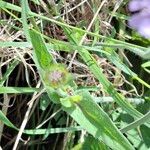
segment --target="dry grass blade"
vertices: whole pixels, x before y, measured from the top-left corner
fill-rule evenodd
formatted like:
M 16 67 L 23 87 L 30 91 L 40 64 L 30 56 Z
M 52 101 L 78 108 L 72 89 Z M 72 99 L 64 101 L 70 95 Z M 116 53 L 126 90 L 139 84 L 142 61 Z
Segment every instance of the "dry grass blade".
M 17 150 L 16 149 L 19 143 L 19 141 L 21 138 L 21 136 L 29 119 L 29 115 L 32 109 L 32 107 L 34 103 L 34 102 L 45 90 L 44 88 L 42 91 L 38 93 L 36 92 L 34 93 L 30 102 L 28 108 L 26 112 L 22 123 L 18 134 L 15 142 L 13 148 L 13 150 Z M 41 83 L 41 80 L 37 85 L 36 87 L 38 87 L 36 88 L 40 87 Z

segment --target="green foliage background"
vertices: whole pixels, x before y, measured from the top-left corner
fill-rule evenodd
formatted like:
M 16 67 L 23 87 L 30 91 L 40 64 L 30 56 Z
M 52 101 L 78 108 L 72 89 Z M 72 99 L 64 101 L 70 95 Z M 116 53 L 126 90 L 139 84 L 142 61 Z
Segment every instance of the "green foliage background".
M 115 7 L 119 6 L 117 10 L 109 8 L 109 12 L 117 23 L 116 27 L 114 26 L 112 32 L 108 35 L 104 33 L 100 30 L 101 21 L 98 16 L 102 5 L 105 1 L 99 3 L 96 1 L 90 1 L 94 14 L 91 26 L 89 25 L 85 30 L 79 23 L 78 26 L 69 25 L 66 20 L 62 18 L 60 12 L 65 1 L 59 1 L 57 4 L 53 3 L 47 4 L 43 1 L 33 1 L 21 0 L 19 5 L 0 0 L 0 10 L 10 16 L 12 20 L 19 22 L 20 26 L 12 26 L 3 19 L 0 22 L 2 26 L 6 24 L 11 30 L 23 31 L 23 37 L 21 41 L 0 41 L 0 46 L 4 49 L 9 47 L 14 48 L 32 49 L 32 53 L 26 52 L 23 54 L 17 51 L 15 57 L 12 57 L 7 65 L 5 74 L 2 72 L 0 83 L 0 93 L 3 94 L 2 110 L 0 111 L 1 129 L 0 128 L 1 137 L 1 144 L 3 139 L 7 143 L 6 139 L 2 135 L 6 133 L 2 125 L 6 125 L 8 129 L 12 128 L 11 132 L 13 131 L 17 132 L 17 137 L 13 144 L 14 150 L 18 147 L 26 147 L 20 140 L 21 136 L 30 137 L 30 139 L 27 143 L 28 148 L 37 149 L 46 149 L 46 145 L 43 141 L 49 141 L 50 136 L 63 134 L 62 147 L 60 148 L 57 139 L 55 140 L 56 144 L 53 144 L 51 149 L 68 149 L 76 150 L 80 149 L 99 150 L 106 150 L 110 149 L 117 150 L 132 150 L 137 149 L 142 150 L 149 149 L 150 145 L 149 131 L 150 123 L 150 106 L 149 102 L 150 98 L 149 70 L 150 64 L 150 60 L 149 40 L 141 37 L 134 32 L 129 32 L 124 23 L 129 17 L 123 12 L 128 0 L 120 4 L 116 3 Z M 90 74 L 92 74 L 96 82 L 100 84 L 105 94 L 98 96 L 93 92 L 98 91 L 98 86 L 80 86 L 76 81 L 72 73 L 69 69 L 71 63 L 59 62 L 54 55 L 54 52 L 72 54 L 71 61 L 76 58 L 86 66 Z M 3 107 L 10 104 L 10 100 L 5 97 L 9 94 L 24 94 L 32 97 L 24 111 L 24 115 L 19 124 L 15 123 L 13 119 L 7 117 L 8 110 Z M 105 68 L 101 67 L 95 57 L 96 54 L 100 59 L 104 58 L 111 63 L 111 66 L 120 70 L 114 73 L 116 83 L 123 75 L 127 84 L 119 89 L 109 80 L 104 72 Z M 28 87 L 9 86 L 9 80 L 13 72 L 21 62 L 25 65 L 25 76 Z M 58 27 L 64 35 L 66 40 L 61 40 L 51 36 L 46 35 L 42 27 L 47 23 L 54 25 Z M 37 84 L 33 88 L 30 84 L 31 81 L 29 76 L 27 67 L 26 54 L 28 54 L 34 63 L 36 72 Z M 138 57 L 141 66 L 135 66 L 131 69 L 129 59 L 131 57 Z M 33 12 L 31 6 L 39 7 L 45 5 L 44 9 L 48 15 L 45 16 L 44 13 Z M 134 89 L 134 94 L 125 95 L 121 90 L 128 93 L 131 87 Z M 1 55 L 1 67 L 3 66 L 3 62 L 7 61 L 7 57 L 3 60 Z M 138 94 L 142 86 L 142 95 Z M 84 42 L 86 38 L 91 42 Z M 39 20 L 42 24 L 37 24 Z M 116 37 L 118 33 L 121 37 Z M 4 144 L 1 146 L 5 148 Z M 40 144 L 36 140 L 41 142 Z

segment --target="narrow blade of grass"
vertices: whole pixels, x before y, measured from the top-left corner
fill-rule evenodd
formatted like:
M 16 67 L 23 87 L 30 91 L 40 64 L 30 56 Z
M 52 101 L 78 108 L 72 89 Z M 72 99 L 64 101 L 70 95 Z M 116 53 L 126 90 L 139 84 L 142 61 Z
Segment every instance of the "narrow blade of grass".
M 3 85 L 8 78 L 11 73 L 15 68 L 18 64 L 20 62 L 16 60 L 14 60 L 10 65 L 6 72 L 0 81 L 0 87 L 3 86 Z
M 14 94 L 12 93 L 18 94 L 22 94 L 20 93 L 24 94 L 22 93 L 28 93 L 39 92 L 43 89 L 38 88 L 40 89 L 36 88 L 32 88 L 24 87 L 0 87 L 0 94 L 6 94 L 4 93 L 10 94 Z

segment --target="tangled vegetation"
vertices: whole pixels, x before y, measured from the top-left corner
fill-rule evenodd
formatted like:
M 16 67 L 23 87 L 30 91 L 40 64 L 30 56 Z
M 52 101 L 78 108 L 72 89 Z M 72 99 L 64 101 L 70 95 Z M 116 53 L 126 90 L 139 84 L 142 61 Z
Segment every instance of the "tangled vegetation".
M 131 14 L 128 9 L 129 0 L 75 0 L 12 0 L 0 0 L 0 83 L 0 108 L 0 149 L 6 150 L 13 149 L 61 150 L 148 150 L 150 147 L 150 80 L 149 73 L 150 61 L 150 40 L 143 37 L 128 25 Z M 140 23 L 137 30 L 141 32 L 144 28 L 139 29 Z

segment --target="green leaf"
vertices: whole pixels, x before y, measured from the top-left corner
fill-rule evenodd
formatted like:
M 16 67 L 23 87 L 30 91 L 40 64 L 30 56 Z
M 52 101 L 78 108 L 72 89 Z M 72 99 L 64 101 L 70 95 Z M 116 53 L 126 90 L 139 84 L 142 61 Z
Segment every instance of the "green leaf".
M 45 111 L 49 105 L 50 103 L 50 102 L 49 98 L 47 94 L 43 94 L 41 98 L 40 99 L 40 109 L 43 111 Z
M 18 64 L 20 62 L 18 60 L 14 60 L 10 65 L 6 72 L 0 81 L 0 87 L 3 86 L 3 85 L 8 78 L 9 76 Z
M 47 134 L 62 133 L 69 132 L 80 131 L 82 128 L 79 126 L 75 126 L 77 127 L 73 127 L 59 128 L 55 128 L 41 129 L 28 129 L 24 130 L 24 133 L 30 135 L 38 135 Z
M 150 61 L 148 61 L 144 63 L 143 62 L 142 66 L 146 72 L 147 71 L 150 75 L 150 69 L 147 68 L 150 68 Z
M 76 146 L 71 149 L 72 150 L 110 150 L 108 146 L 103 143 L 104 142 L 97 140 L 99 139 L 96 139 L 93 137 L 89 135 L 87 136 L 89 137 L 86 137 L 84 142 L 82 143 L 78 143 L 80 144 L 74 145 Z
M 104 111 L 96 104 L 92 98 L 89 93 L 83 90 L 81 91 L 76 93 L 76 94 L 81 96 L 82 98 L 82 100 L 72 101 L 73 104 L 74 102 L 74 107 L 72 104 L 72 107 L 66 107 L 64 104 L 62 108 L 74 118 L 80 125 L 96 138 L 103 141 L 103 142 L 114 150 L 117 150 L 122 149 L 120 150 L 127 149 L 134 149 L 127 140 L 116 127 L 112 122 Z M 69 97 L 68 100 L 69 101 L 70 101 Z
M 27 21 L 27 17 L 28 13 L 30 10 L 28 5 L 28 1 L 26 0 L 21 0 L 21 9 L 22 7 L 21 15 L 23 28 L 25 35 L 27 39 L 27 41 L 31 42 L 29 41 L 31 41 L 29 33 L 29 27 Z
M 14 93 L 18 94 L 23 93 L 28 93 L 39 92 L 43 89 L 39 88 L 35 88 L 21 87 L 0 87 L 0 94 L 9 93 L 9 94 Z
M 145 144 L 146 144 L 147 148 L 150 148 L 150 128 L 147 127 L 143 125 L 143 126 L 140 127 L 141 134 Z
M 127 137 L 131 142 L 134 147 L 138 150 L 149 150 L 145 147 L 147 146 L 145 145 L 143 140 L 142 140 L 140 135 L 137 130 L 130 130 L 126 135 Z
M 85 141 L 82 146 L 82 149 L 80 150 L 110 150 L 108 146 L 106 146 L 103 142 L 96 139 L 91 136 L 87 136 L 89 137 L 86 137 Z
M 54 61 L 52 56 L 48 51 L 43 38 L 42 38 L 41 34 L 39 34 L 36 32 L 32 30 L 30 32 L 31 40 L 34 50 L 34 60 L 37 67 L 42 80 L 47 92 L 49 97 L 50 97 L 50 101 L 51 100 L 55 103 L 59 103 L 59 99 L 60 97 L 59 95 L 53 87 L 52 88 L 50 83 L 49 85 L 49 79 L 48 81 L 50 70 L 49 72 L 49 68 L 56 64 Z
M 70 74 L 68 72 L 65 66 L 61 64 L 57 64 L 54 60 L 52 56 L 48 51 L 45 43 L 44 40 L 40 34 L 35 31 L 31 30 L 30 32 L 31 40 L 34 50 L 34 60 L 39 72 L 44 85 L 49 96 L 51 100 L 55 103 L 59 103 L 61 92 L 62 91 L 64 90 L 60 90 L 58 91 L 59 88 L 63 88 L 68 84 L 72 84 L 72 78 Z
M 136 128 L 141 125 L 145 123 L 146 122 L 150 121 L 150 110 L 149 112 L 139 119 L 138 119 L 130 124 L 128 124 L 125 128 L 121 129 L 121 132 L 125 133 L 126 132 L 132 129 Z
M 36 33 L 35 31 L 31 30 L 30 33 L 31 40 L 34 50 L 35 55 L 34 59 L 36 59 L 36 63 L 38 66 L 41 72 L 43 71 L 40 69 L 46 70 L 53 62 L 54 64 L 54 61 L 52 55 L 48 52 L 47 48 L 44 43 L 44 39 L 42 38 L 41 34 Z
M 0 120 L 5 124 L 8 126 L 17 130 L 17 126 L 16 128 L 7 118 L 0 109 Z M 0 124 L 1 124 L 1 123 L 0 122 Z

